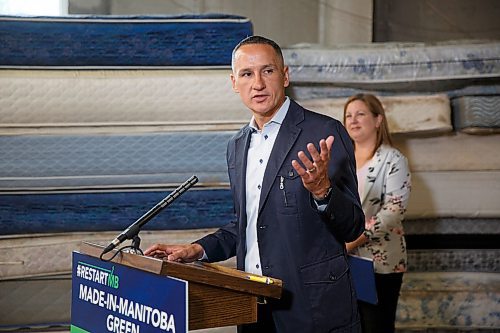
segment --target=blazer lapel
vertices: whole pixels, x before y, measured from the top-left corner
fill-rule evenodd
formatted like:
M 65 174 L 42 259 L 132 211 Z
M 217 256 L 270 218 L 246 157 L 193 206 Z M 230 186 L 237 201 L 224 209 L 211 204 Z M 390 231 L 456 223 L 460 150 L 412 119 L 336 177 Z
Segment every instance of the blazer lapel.
M 246 178 L 247 156 L 248 151 L 252 133 L 253 129 L 248 126 L 243 129 L 242 133 L 239 137 L 235 139 L 235 188 L 238 193 L 238 197 L 242 199 L 239 200 L 240 210 L 240 215 L 245 218 L 241 218 L 244 222 L 241 227 L 246 228 Z
M 262 190 L 259 203 L 259 215 L 261 212 L 262 208 L 266 201 L 271 188 L 284 161 L 289 152 L 295 143 L 301 131 L 296 125 L 304 119 L 304 115 L 303 110 L 299 108 L 297 104 L 293 101 L 291 101 L 289 109 L 285 118 L 282 123 L 272 150 L 265 173 L 262 186 Z

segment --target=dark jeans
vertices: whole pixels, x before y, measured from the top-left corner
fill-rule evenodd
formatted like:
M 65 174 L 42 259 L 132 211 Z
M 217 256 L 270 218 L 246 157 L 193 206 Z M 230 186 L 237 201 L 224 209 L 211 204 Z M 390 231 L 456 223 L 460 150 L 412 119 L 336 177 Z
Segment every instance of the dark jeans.
M 378 300 L 378 304 L 375 305 L 361 301 L 358 301 L 360 316 L 361 316 L 362 328 L 363 333 L 395 333 L 395 321 L 397 304 L 402 282 L 403 273 L 380 274 L 376 273 L 375 278 Z

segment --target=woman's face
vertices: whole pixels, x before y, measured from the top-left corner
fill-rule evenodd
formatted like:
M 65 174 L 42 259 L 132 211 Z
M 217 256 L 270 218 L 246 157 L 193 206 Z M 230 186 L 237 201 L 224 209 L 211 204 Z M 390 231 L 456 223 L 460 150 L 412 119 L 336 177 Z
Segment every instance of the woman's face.
M 360 100 L 355 100 L 347 106 L 345 114 L 345 126 L 352 140 L 356 143 L 360 143 L 370 141 L 376 142 L 377 134 L 377 130 L 380 125 L 383 116 L 377 115 L 375 116 L 364 102 Z

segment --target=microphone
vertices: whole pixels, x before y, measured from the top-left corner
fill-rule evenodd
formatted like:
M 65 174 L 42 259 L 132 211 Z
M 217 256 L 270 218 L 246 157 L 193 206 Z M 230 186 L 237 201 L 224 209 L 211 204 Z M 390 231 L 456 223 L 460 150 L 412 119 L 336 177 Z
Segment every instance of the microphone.
M 161 201 L 152 208 L 132 224 L 113 240 L 102 252 L 101 256 L 110 251 L 127 239 L 133 239 L 139 232 L 141 227 L 145 224 L 155 216 L 163 209 L 169 205 L 182 194 L 198 182 L 198 178 L 194 175 L 193 175 Z

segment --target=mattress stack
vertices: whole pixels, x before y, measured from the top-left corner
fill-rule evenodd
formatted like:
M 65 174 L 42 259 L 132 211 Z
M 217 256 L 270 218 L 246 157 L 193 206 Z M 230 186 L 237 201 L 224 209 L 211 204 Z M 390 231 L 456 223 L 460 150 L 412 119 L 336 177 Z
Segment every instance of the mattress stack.
M 231 51 L 238 41 L 252 33 L 251 23 L 245 18 L 226 15 L 187 15 L 172 17 L 131 16 L 111 17 L 82 16 L 67 18 L 41 17 L 0 17 L 0 263 L 0 329 L 69 324 L 71 253 L 83 240 L 106 244 L 194 173 L 201 181 L 146 225 L 141 233 L 141 249 L 155 242 L 187 243 L 228 222 L 233 216 L 225 159 L 226 142 L 251 116 L 232 89 L 229 81 Z M 391 130 L 397 134 L 397 146 L 409 159 L 413 174 L 413 190 L 406 223 L 410 252 L 410 274 L 406 274 L 398 317 L 399 328 L 444 327 L 486 328 L 499 326 L 498 245 L 484 246 L 500 233 L 499 109 L 500 42 L 468 42 L 433 45 L 374 44 L 330 50 L 303 46 L 283 50 L 290 68 L 292 84 L 289 94 L 308 108 L 340 118 L 345 97 L 360 91 L 376 92 L 386 105 Z M 449 244 L 458 239 L 466 239 L 467 248 L 462 243 Z M 478 310 L 469 316 L 470 307 Z
M 249 113 L 232 90 L 229 77 L 232 48 L 243 38 L 252 34 L 252 24 L 247 18 L 231 15 L 208 14 L 173 16 L 118 16 L 24 17 L 0 16 L 0 168 L 0 330 L 70 324 L 71 251 L 78 249 L 83 240 L 105 245 L 190 177 L 196 174 L 200 182 L 145 225 L 140 233 L 142 249 L 156 242 L 181 243 L 191 242 L 233 218 L 225 160 L 226 144 L 230 137 L 251 118 Z
M 327 49 L 311 45 L 297 45 L 283 50 L 290 69 L 291 81 L 290 94 L 310 108 L 342 119 L 343 107 L 347 97 L 357 93 L 368 92 L 379 96 L 385 106 L 390 129 L 394 135 L 396 146 L 408 157 L 412 174 L 412 191 L 405 226 L 409 251 L 409 272 L 405 275 L 397 316 L 397 326 L 400 331 L 425 331 L 430 328 L 440 330 L 491 330 L 500 327 L 500 275 L 498 238 L 500 229 L 500 41 L 463 41 L 435 44 L 415 44 L 385 43 L 347 46 Z

